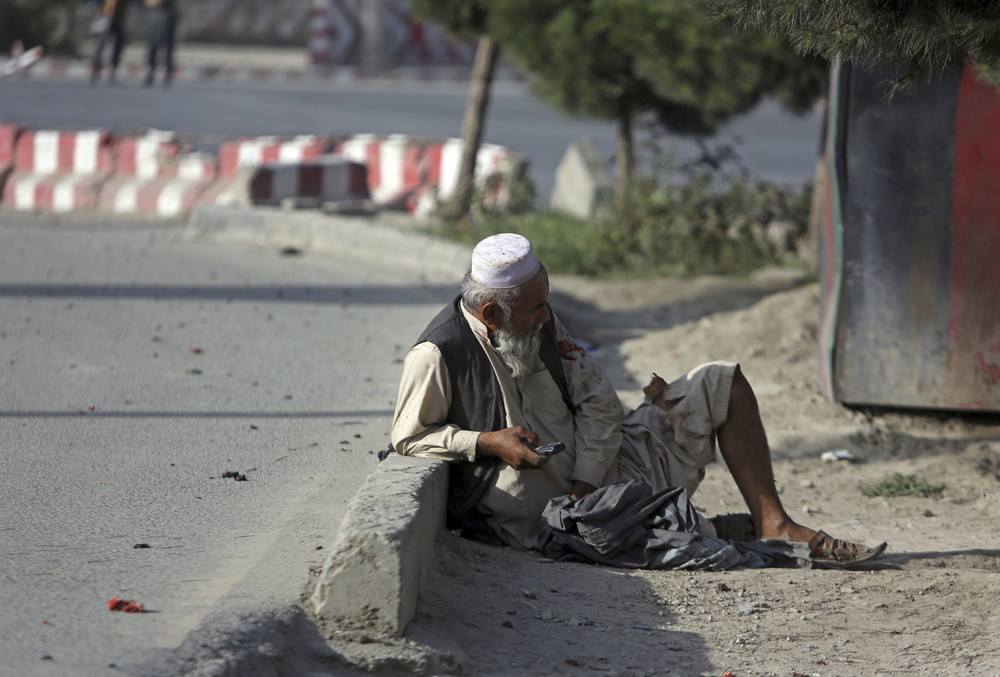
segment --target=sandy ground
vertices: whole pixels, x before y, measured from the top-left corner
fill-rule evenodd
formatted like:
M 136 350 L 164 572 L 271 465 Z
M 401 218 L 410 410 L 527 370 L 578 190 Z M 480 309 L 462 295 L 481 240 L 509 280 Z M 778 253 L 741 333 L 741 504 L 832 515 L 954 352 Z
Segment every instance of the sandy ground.
M 376 637 L 362 629 L 320 627 L 328 642 L 327 654 L 386 674 L 485 675 L 783 675 L 997 675 L 1000 665 L 1000 417 L 851 409 L 825 400 L 817 386 L 818 289 L 815 283 L 763 296 L 789 284 L 791 277 L 770 275 L 743 282 L 720 280 L 593 283 L 571 279 L 554 279 L 555 290 L 572 291 L 573 299 L 555 295 L 556 309 L 575 332 L 593 343 L 630 407 L 641 398 L 640 388 L 651 371 L 670 379 L 686 367 L 711 359 L 737 359 L 756 390 L 772 447 L 777 483 L 787 510 L 799 521 L 841 537 L 873 544 L 887 540 L 890 548 L 880 560 L 857 571 L 765 569 L 714 573 L 635 571 L 546 561 L 535 554 L 485 546 L 442 533 L 438 543 L 439 565 L 415 618 L 401 641 Z M 716 463 L 693 501 L 707 515 L 746 510 L 724 466 Z M 947 485 L 941 498 L 866 498 L 860 490 L 898 472 Z M 856 461 L 823 462 L 820 454 L 847 449 Z

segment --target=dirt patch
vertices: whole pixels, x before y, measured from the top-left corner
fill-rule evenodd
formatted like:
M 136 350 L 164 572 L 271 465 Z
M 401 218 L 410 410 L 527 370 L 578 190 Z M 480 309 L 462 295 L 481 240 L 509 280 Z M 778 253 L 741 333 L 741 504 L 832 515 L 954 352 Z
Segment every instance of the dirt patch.
M 776 478 L 784 505 L 797 520 L 838 536 L 869 543 L 889 542 L 888 554 L 861 571 L 767 569 L 718 573 L 635 571 L 545 561 L 535 554 L 485 546 L 442 533 L 438 545 L 439 565 L 403 641 L 378 640 L 385 653 L 412 652 L 405 671 L 429 674 L 520 675 L 596 674 L 603 675 L 823 675 L 1000 674 L 1000 427 L 996 416 L 851 409 L 825 400 L 817 386 L 818 290 L 814 284 L 762 297 L 768 290 L 741 289 L 750 306 L 691 319 L 668 329 L 652 328 L 650 318 L 670 315 L 670 300 L 682 299 L 685 314 L 697 315 L 699 289 L 664 283 L 577 286 L 570 313 L 574 331 L 588 335 L 631 407 L 642 397 L 639 389 L 652 371 L 668 379 L 692 365 L 711 359 L 737 359 L 755 388 L 773 449 Z M 723 465 L 714 464 L 693 502 L 707 515 L 746 510 Z M 915 475 L 946 486 L 939 498 L 865 497 L 861 490 L 895 474 Z M 715 280 L 702 289 L 709 310 L 716 310 L 733 288 Z M 822 461 L 821 452 L 845 450 L 854 460 Z M 341 645 L 363 656 L 357 637 L 340 636 Z M 573 289 L 572 281 L 560 280 L 559 290 Z M 389 673 L 404 666 L 383 664 Z

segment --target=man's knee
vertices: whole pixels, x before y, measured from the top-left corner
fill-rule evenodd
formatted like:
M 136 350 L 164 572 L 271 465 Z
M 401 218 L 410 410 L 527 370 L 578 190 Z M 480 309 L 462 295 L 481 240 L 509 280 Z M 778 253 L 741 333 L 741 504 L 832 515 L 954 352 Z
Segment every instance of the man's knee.
M 744 375 L 741 368 L 737 367 L 734 373 L 730 395 L 730 407 L 731 413 L 735 412 L 748 410 L 757 411 L 757 401 L 753 390 L 749 382 Z

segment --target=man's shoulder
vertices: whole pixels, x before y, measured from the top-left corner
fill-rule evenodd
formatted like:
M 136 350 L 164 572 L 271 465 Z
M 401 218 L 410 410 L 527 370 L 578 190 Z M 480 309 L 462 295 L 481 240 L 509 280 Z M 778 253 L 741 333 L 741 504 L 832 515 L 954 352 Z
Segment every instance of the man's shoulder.
M 412 376 L 419 374 L 428 374 L 447 369 L 444 357 L 439 347 L 431 342 L 423 341 L 416 344 L 408 351 L 403 360 L 403 372 Z
M 434 359 L 440 360 L 441 356 L 441 350 L 437 345 L 429 341 L 421 341 L 414 345 L 407 353 L 407 359 L 413 358 Z
M 428 324 L 418 337 L 417 343 L 430 342 L 440 347 L 462 341 L 465 337 L 464 325 L 468 325 L 459 305 L 460 298 L 446 305 Z

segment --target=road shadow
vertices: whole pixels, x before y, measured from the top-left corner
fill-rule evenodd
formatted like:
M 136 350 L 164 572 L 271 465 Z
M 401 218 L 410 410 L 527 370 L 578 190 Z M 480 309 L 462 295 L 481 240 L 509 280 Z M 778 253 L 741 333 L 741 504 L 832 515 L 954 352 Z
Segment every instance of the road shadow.
M 437 302 L 444 303 L 457 294 L 457 287 L 446 285 L 407 286 L 393 285 L 360 285 L 356 287 L 337 286 L 253 285 L 89 284 L 58 283 L 27 283 L 23 284 L 0 284 L 0 298 L 115 300 L 162 300 L 279 303 L 293 303 L 351 305 L 420 305 Z M 420 330 L 414 328 L 414 338 Z
M 703 639 L 695 633 L 676 630 L 677 617 L 669 602 L 656 594 L 647 580 L 627 570 L 590 564 L 554 562 L 535 553 L 477 543 L 442 530 L 435 546 L 435 565 L 421 594 L 414 619 L 409 623 L 402 638 L 386 639 L 360 625 L 336 627 L 313 619 L 304 627 L 300 647 L 316 661 L 338 662 L 380 674 L 572 675 L 590 672 L 616 674 L 662 674 L 667 667 L 689 675 L 715 671 Z
M 864 567 L 869 570 L 913 570 L 942 569 L 979 570 L 994 573 L 1000 572 L 1000 550 L 990 549 L 971 549 L 955 551 L 929 551 L 890 553 L 883 554 L 880 558 Z
M 231 410 L 208 411 L 180 410 L 153 411 L 149 410 L 89 410 L 79 409 L 70 411 L 45 410 L 0 411 L 0 418 L 61 418 L 96 419 L 140 419 L 144 418 L 151 419 L 313 419 L 368 418 L 389 417 L 395 412 L 391 409 L 310 411 L 306 410 L 272 411 L 249 410 L 245 411 Z

